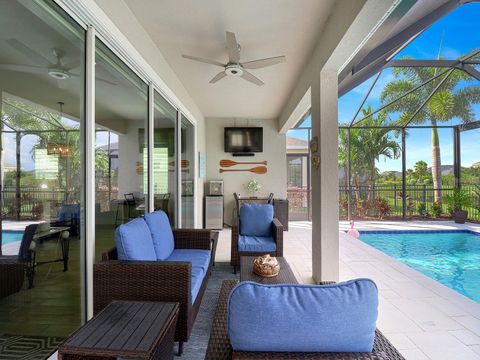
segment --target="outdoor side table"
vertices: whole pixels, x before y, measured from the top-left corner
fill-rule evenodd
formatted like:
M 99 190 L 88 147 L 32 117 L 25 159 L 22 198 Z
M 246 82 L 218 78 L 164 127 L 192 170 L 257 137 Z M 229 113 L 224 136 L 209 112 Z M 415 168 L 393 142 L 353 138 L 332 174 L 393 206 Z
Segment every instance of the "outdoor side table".
M 58 359 L 62 360 L 79 359 L 94 359 L 98 360 L 122 358 L 129 359 L 173 359 L 174 335 L 179 309 L 178 303 L 149 302 L 113 301 L 93 318 L 60 345 L 58 352 Z

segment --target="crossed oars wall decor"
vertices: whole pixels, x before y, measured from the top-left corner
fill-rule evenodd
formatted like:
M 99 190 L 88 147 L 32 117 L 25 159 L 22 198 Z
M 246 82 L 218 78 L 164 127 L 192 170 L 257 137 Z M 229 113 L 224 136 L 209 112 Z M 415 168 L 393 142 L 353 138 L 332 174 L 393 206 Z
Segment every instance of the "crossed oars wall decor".
M 267 172 L 267 161 L 253 162 L 240 162 L 232 160 L 221 160 L 219 164 L 221 168 L 219 170 L 220 173 L 227 172 L 249 172 L 257 174 L 266 174 Z M 247 169 L 227 169 L 229 168 L 238 165 L 264 165 L 262 166 L 258 166 Z M 228 168 L 226 169 L 223 168 Z

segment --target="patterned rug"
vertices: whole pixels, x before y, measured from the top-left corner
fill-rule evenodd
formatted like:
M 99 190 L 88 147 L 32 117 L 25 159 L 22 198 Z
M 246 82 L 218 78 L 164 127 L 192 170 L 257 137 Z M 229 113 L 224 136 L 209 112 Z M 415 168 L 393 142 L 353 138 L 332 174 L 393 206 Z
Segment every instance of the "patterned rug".
M 59 345 L 64 339 L 60 337 L 32 336 L 24 336 L 18 335 L 0 334 L 0 358 L 3 360 L 16 360 L 20 359 L 31 360 L 44 360 L 56 350 Z

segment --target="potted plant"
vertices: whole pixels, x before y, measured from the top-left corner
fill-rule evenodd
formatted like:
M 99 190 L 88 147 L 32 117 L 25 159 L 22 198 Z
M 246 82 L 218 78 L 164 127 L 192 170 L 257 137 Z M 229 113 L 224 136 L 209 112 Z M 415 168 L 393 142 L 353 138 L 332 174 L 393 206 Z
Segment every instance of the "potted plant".
M 460 188 L 455 188 L 452 194 L 445 195 L 444 199 L 446 204 L 449 206 L 449 212 L 451 213 L 455 223 L 464 224 L 468 216 L 468 212 L 464 210 L 464 208 L 472 206 L 472 200 L 471 196 L 469 192 L 465 190 Z
M 248 183 L 244 185 L 245 189 L 249 192 L 252 197 L 255 197 L 257 192 L 262 188 L 262 186 L 257 180 L 253 179 L 251 179 Z

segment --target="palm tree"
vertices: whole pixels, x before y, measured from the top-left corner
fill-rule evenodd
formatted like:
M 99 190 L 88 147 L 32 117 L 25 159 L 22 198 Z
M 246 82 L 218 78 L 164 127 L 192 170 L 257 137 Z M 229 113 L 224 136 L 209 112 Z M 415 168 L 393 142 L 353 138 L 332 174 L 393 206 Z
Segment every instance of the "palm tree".
M 456 69 L 446 73 L 392 104 L 385 110 L 389 113 L 401 113 L 398 121 L 399 125 L 404 125 L 410 122 L 414 124 L 421 124 L 430 121 L 432 126 L 431 133 L 432 157 L 432 174 L 434 189 L 434 198 L 437 203 L 442 203 L 442 193 L 441 160 L 439 135 L 436 126 L 440 123 L 456 118 L 460 119 L 465 123 L 475 120 L 472 104 L 480 103 L 480 86 L 469 84 L 470 76 L 461 70 Z M 390 103 L 414 88 L 424 83 L 437 74 L 438 68 L 420 67 L 406 67 L 402 68 L 393 68 L 392 72 L 396 79 L 387 84 L 381 92 L 381 101 L 385 104 Z M 434 91 L 435 92 L 422 108 L 418 110 Z M 436 86 L 440 87 L 435 91 Z
M 350 152 L 352 185 L 358 190 L 363 178 L 366 179 L 372 189 L 375 187 L 376 180 L 378 176 L 378 170 L 375 163 L 383 156 L 390 159 L 396 159 L 401 155 L 400 145 L 395 141 L 393 132 L 384 126 L 387 120 L 385 113 L 381 112 L 378 115 L 369 117 L 362 123 L 362 127 L 350 129 Z M 347 171 L 348 162 L 348 141 L 347 130 L 340 131 L 339 144 L 339 164 Z M 363 115 L 365 117 L 372 113 L 372 108 L 370 104 L 367 108 L 362 109 Z M 356 197 L 359 198 L 359 192 Z

